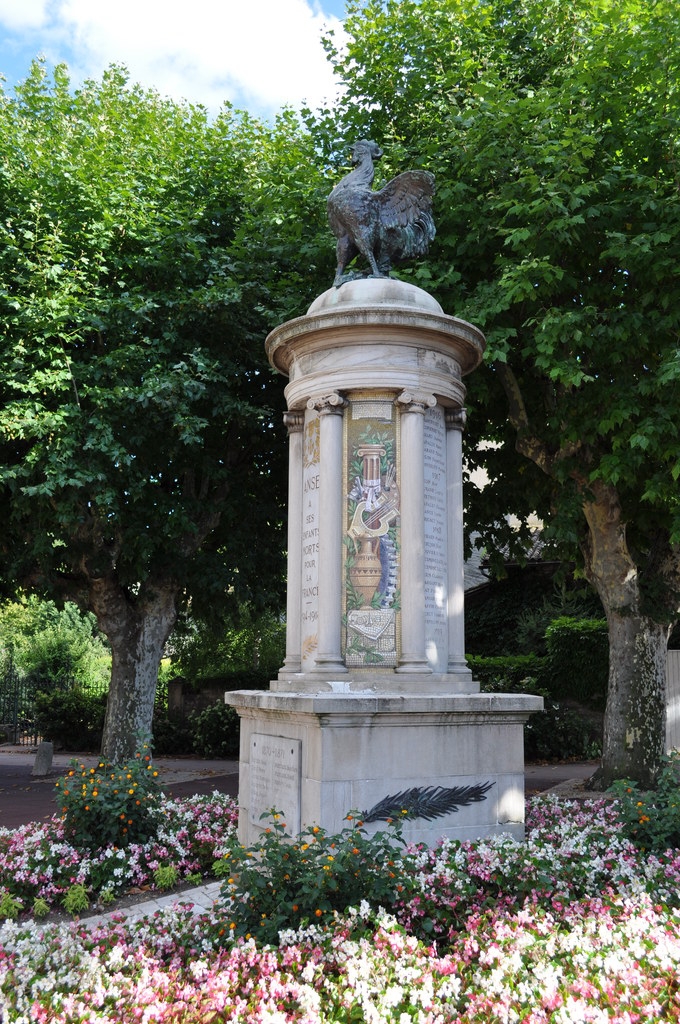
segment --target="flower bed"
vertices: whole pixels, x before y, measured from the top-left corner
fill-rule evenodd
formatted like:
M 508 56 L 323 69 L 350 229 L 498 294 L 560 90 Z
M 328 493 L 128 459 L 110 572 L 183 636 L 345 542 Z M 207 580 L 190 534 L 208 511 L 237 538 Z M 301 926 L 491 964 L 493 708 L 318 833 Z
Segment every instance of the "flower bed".
M 678 978 L 680 967 L 680 858 L 675 850 L 653 856 L 641 852 L 622 836 L 616 805 L 599 800 L 579 805 L 546 797 L 529 802 L 525 845 L 504 837 L 471 843 L 445 843 L 433 851 L 406 850 L 389 865 L 400 893 L 389 915 L 364 901 L 355 909 L 322 915 L 317 922 L 282 932 L 276 946 L 233 937 L 236 904 L 246 896 L 233 881 L 222 902 L 210 915 L 196 916 L 181 906 L 136 924 L 118 920 L 90 932 L 80 924 L 41 927 L 32 922 L 6 922 L 0 932 L 0 987 L 8 1021 L 49 1021 L 57 1024 L 86 1021 L 231 1022 L 386 1022 L 434 1024 L 441 1022 L 615 1022 L 680 1021 Z M 189 811 L 175 812 L 185 821 Z
M 9 917 L 8 909 L 13 905 L 17 912 L 30 911 L 36 906 L 44 912 L 60 906 L 73 886 L 83 886 L 92 900 L 99 898 L 108 903 L 131 888 L 153 887 L 160 870 L 171 869 L 175 881 L 210 874 L 215 859 L 223 855 L 226 845 L 234 841 L 237 812 L 233 799 L 220 793 L 209 796 L 196 796 L 179 800 L 162 798 L 159 825 L 153 838 L 145 843 L 134 843 L 123 849 L 111 845 L 92 851 L 77 847 L 66 839 L 63 819 L 56 816 L 47 823 L 31 823 L 15 830 L 0 829 L 0 911 Z

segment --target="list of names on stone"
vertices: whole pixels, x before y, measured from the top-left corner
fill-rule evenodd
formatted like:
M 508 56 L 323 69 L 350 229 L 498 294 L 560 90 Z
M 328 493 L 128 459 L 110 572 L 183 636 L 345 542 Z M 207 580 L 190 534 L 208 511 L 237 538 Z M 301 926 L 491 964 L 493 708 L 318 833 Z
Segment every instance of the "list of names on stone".
M 307 410 L 305 418 L 305 428 L 303 470 L 302 560 L 301 614 L 302 660 L 303 664 L 308 664 L 314 661 L 317 644 L 318 616 L 318 561 L 319 539 L 319 418 L 316 410 Z
M 251 823 L 266 828 L 267 822 L 262 820 L 262 815 L 267 814 L 274 808 L 281 813 L 288 833 L 294 835 L 300 832 L 300 784 L 301 740 L 261 734 L 254 734 L 251 738 L 250 761 L 250 786 L 249 817 Z
M 426 641 L 428 662 L 434 672 L 446 672 L 448 657 L 447 600 L 447 512 L 446 489 L 446 434 L 443 407 L 437 406 L 424 413 L 424 512 L 425 524 L 424 583 L 426 618 Z

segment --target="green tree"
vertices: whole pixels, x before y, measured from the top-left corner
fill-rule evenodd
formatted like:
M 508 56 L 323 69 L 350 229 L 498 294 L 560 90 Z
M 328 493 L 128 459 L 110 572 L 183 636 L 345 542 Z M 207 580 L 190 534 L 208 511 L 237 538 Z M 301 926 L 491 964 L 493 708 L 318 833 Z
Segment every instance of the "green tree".
M 115 67 L 73 92 L 65 68 L 56 67 L 52 80 L 39 62 L 13 96 L 0 94 L 0 504 L 3 524 L 0 574 L 9 584 L 75 603 L 93 613 L 112 650 L 112 671 L 102 753 L 118 763 L 132 754 L 138 732 L 150 732 L 156 681 L 162 651 L 183 601 L 210 603 L 231 592 L 234 600 L 277 600 L 282 585 L 282 501 L 285 476 L 285 436 L 275 412 L 282 404 L 282 388 L 267 367 L 262 342 L 282 311 L 304 312 L 305 288 L 286 281 L 287 259 L 297 268 L 301 252 L 311 257 L 319 223 L 303 211 L 319 184 L 299 182 L 315 174 L 310 142 L 286 114 L 270 129 L 226 106 L 212 122 L 203 108 L 173 102 L 129 84 L 124 70 Z M 314 272 L 308 275 L 308 299 L 313 298 Z
M 178 624 L 172 639 L 172 671 L 193 681 L 212 677 L 257 672 L 268 673 L 272 679 L 285 659 L 285 626 L 280 617 L 271 610 L 265 610 L 256 616 L 250 606 L 243 606 L 230 614 L 214 615 L 208 620 L 189 616 Z
M 331 53 L 348 89 L 339 116 L 319 119 L 317 130 L 331 160 L 340 138 L 373 137 L 386 148 L 395 169 L 418 163 L 436 173 L 438 235 L 427 263 L 413 271 L 413 279 L 436 294 L 446 310 L 478 324 L 488 336 L 485 366 L 469 379 L 469 461 L 487 465 L 492 483 L 479 495 L 469 490 L 469 515 L 489 551 L 525 538 L 508 530 L 504 513 L 537 511 L 547 524 L 546 534 L 566 556 L 580 551 L 583 570 L 601 598 L 609 627 L 610 669 L 601 783 L 625 776 L 648 785 L 658 776 L 664 747 L 665 653 L 670 624 L 677 618 L 680 587 L 680 418 L 680 289 L 676 286 L 680 255 L 680 7 L 670 0 L 372 0 L 349 3 L 347 50 Z
M 67 602 L 61 610 L 51 601 L 42 601 L 33 596 L 17 602 L 6 602 L 0 609 L 0 650 L 10 654 L 17 669 L 26 674 L 37 688 L 51 689 L 55 687 L 76 685 L 100 690 L 107 685 L 110 672 L 110 653 L 97 627 L 96 620 L 92 613 L 81 614 L 73 603 Z

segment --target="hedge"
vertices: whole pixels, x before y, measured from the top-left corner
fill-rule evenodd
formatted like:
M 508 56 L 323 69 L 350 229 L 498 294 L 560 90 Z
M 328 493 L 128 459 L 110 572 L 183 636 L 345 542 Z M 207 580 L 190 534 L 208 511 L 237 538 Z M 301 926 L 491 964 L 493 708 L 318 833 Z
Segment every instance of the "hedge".
M 606 700 L 609 665 L 609 640 L 606 620 L 562 617 L 553 621 L 546 631 L 547 654 L 545 684 L 551 694 L 558 699 L 568 699 L 600 705 Z

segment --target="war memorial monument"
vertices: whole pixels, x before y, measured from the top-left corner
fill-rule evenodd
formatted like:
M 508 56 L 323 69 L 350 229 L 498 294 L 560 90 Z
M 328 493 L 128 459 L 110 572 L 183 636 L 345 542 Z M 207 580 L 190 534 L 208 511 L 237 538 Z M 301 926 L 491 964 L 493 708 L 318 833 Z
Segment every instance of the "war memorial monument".
M 285 420 L 289 441 L 286 661 L 267 691 L 233 691 L 225 698 L 240 714 L 239 832 L 242 843 L 255 843 L 272 807 L 282 812 L 291 835 L 311 824 L 339 832 L 349 811 L 359 812 L 368 829 L 383 827 L 388 819 L 403 816 L 405 839 L 434 844 L 440 837 L 473 838 L 507 831 L 521 839 L 524 828 L 523 726 L 530 713 L 543 707 L 541 697 L 482 693 L 465 661 L 464 638 L 462 439 L 465 420 L 463 377 L 480 365 L 485 338 L 474 326 L 446 313 L 428 292 L 389 276 L 392 264 L 425 253 L 436 232 L 431 213 L 435 179 L 426 171 L 404 171 L 380 190 L 373 190 L 374 162 L 382 153 L 374 142 L 360 141 L 353 147 L 353 170 L 335 187 L 328 200 L 329 223 L 337 239 L 338 266 L 333 286 L 314 301 L 305 315 L 276 327 L 265 341 L 270 364 L 287 378 Z M 368 277 L 346 269 L 357 256 L 367 264 Z

